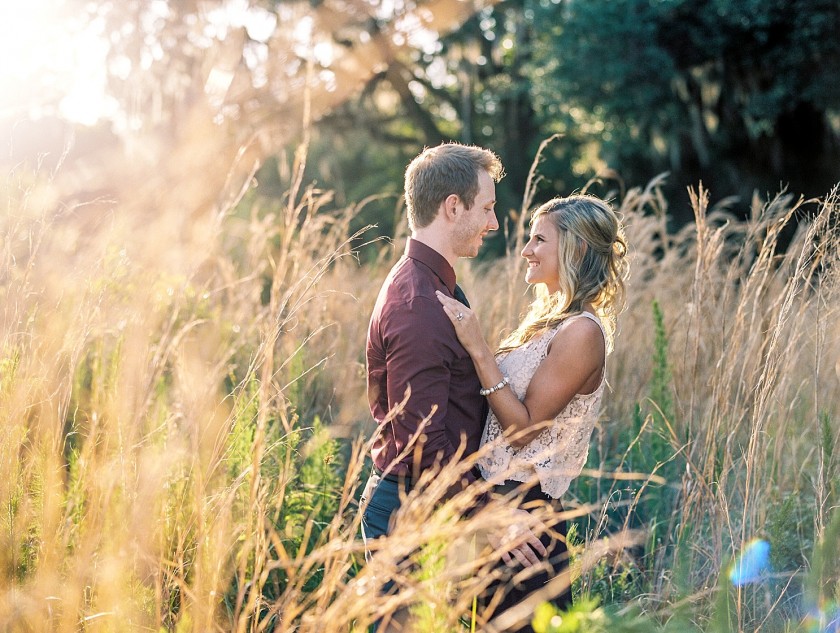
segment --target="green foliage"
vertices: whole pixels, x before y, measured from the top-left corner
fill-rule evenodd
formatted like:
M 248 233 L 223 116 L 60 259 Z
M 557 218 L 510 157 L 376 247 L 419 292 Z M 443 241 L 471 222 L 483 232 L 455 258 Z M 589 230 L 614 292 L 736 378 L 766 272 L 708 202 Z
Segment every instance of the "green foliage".
M 194 630 L 193 627 L 193 621 L 189 611 L 183 611 L 178 619 L 174 629 L 167 629 L 166 627 L 162 627 L 159 629 L 159 633 L 184 633 L 189 633 Z
M 624 558 L 609 560 L 605 558 L 600 560 L 584 574 L 576 575 L 572 582 L 572 593 L 575 603 L 595 600 L 602 604 L 623 603 L 636 597 L 640 590 L 638 571 L 630 561 Z M 568 528 L 566 538 L 570 556 L 570 564 L 573 569 L 579 563 L 581 554 L 585 551 L 586 542 L 579 532 L 581 528 L 579 522 L 571 522 Z
M 748 194 L 773 172 L 780 177 L 809 163 L 814 173 L 797 177 L 795 187 L 804 186 L 817 195 L 837 181 L 825 163 L 835 150 L 808 152 L 805 137 L 822 138 L 830 135 L 827 115 L 840 109 L 840 91 L 830 77 L 840 65 L 840 45 L 832 34 L 840 24 L 836 3 L 780 0 L 746 2 L 677 0 L 600 0 L 564 3 L 562 13 L 547 3 L 536 10 L 542 14 L 530 75 L 537 114 L 551 130 L 563 133 L 578 161 L 584 160 L 589 144 L 597 143 L 602 161 L 632 181 L 669 169 L 680 184 L 700 176 L 717 191 Z M 782 159 L 766 165 L 751 152 L 772 145 Z
M 253 458 L 252 453 L 259 410 L 259 400 L 258 395 L 259 385 L 258 381 L 252 378 L 243 385 L 235 396 L 232 417 L 232 426 L 227 444 L 226 461 L 228 477 L 233 480 L 245 473 L 245 478 L 240 489 L 248 490 L 251 479 L 249 471 Z
M 309 428 L 301 428 L 297 415 L 292 414 L 292 431 L 286 433 L 278 420 L 270 420 L 265 439 L 266 448 L 259 466 L 261 480 L 266 488 L 264 493 L 271 502 L 272 524 L 267 528 L 279 536 L 284 557 L 301 560 L 329 535 L 324 531 L 336 514 L 343 484 L 343 462 L 338 441 L 333 438 L 317 415 Z M 252 380 L 243 386 L 237 399 L 235 423 L 229 439 L 228 464 L 229 476 L 233 478 L 247 472 L 252 460 L 258 411 L 258 381 Z M 282 564 L 269 572 L 260 589 L 264 604 L 279 599 L 288 588 L 289 574 Z M 244 514 L 257 509 L 249 505 L 250 474 L 243 478 L 238 489 L 238 514 Z M 302 588 L 306 593 L 317 589 L 323 577 L 323 568 L 317 568 L 309 571 Z M 230 608 L 234 604 L 239 584 L 237 577 L 225 599 Z M 246 570 L 249 578 L 256 567 L 252 552 Z M 272 544 L 268 553 L 271 558 L 280 555 Z
M 608 617 L 605 611 L 598 607 L 598 599 L 584 599 L 579 601 L 567 611 L 561 613 L 549 603 L 544 603 L 538 606 L 531 624 L 537 633 L 580 633 L 586 631 L 596 632 L 605 631 Z
M 768 513 L 765 524 L 766 537 L 770 544 L 770 567 L 776 575 L 767 579 L 761 590 L 779 598 L 778 606 L 772 615 L 774 620 L 797 617 L 801 609 L 802 579 L 800 571 L 807 568 L 806 554 L 813 542 L 813 532 L 814 518 L 809 510 L 813 507 L 813 499 L 804 494 L 787 494 L 783 499 L 775 498 L 770 501 L 769 506 L 772 510 Z M 763 597 L 758 595 L 753 610 L 757 619 L 762 619 L 766 610 Z
M 585 586 L 582 582 L 580 594 L 583 600 L 596 599 L 606 604 L 619 604 L 632 599 L 639 593 L 642 585 L 636 568 L 623 560 L 615 560 L 601 559 L 594 567 L 587 572 Z
M 840 605 L 840 509 L 835 509 L 830 523 L 826 529 L 822 539 L 815 545 L 811 560 L 811 570 L 805 582 L 805 594 L 806 604 L 813 608 L 821 608 L 825 605 L 831 604 Z
M 330 437 L 329 431 L 317 416 L 302 447 L 300 458 L 295 464 L 296 476 L 289 479 L 289 473 L 283 473 L 290 485 L 286 488 L 279 514 L 278 528 L 286 537 L 286 550 L 296 554 L 302 548 L 309 550 L 319 541 L 323 530 L 335 515 L 343 482 L 341 475 L 341 464 L 338 459 L 339 449 L 337 441 Z M 314 589 L 320 581 L 320 574 L 316 573 L 308 581 L 306 589 Z M 307 524 L 311 524 L 311 531 L 308 540 L 304 541 Z
M 41 514 L 37 511 L 43 504 L 44 492 L 41 474 L 37 472 L 30 474 L 16 467 L 12 474 L 14 479 L 7 483 L 9 493 L 0 512 L 0 529 L 2 533 L 0 540 L 5 550 L 0 558 L 4 568 L 0 569 L 0 581 L 15 583 L 25 582 L 37 568 L 43 529 L 40 520 Z
M 416 570 L 413 574 L 417 581 L 428 587 L 429 594 L 441 599 L 451 594 L 453 588 L 451 584 L 439 579 L 446 566 L 446 554 L 447 544 L 441 541 L 434 541 L 425 545 L 417 558 Z M 431 603 L 423 601 L 411 606 L 412 625 L 415 630 L 422 631 L 439 631 L 443 633 L 458 633 L 451 626 L 447 626 L 446 622 L 448 614 L 437 607 L 439 603 Z
M 676 556 L 676 535 L 669 520 L 674 511 L 677 498 L 676 482 L 686 467 L 683 458 L 675 455 L 672 429 L 675 424 L 675 407 L 673 393 L 673 380 L 668 359 L 668 338 L 664 322 L 664 314 L 659 303 L 652 301 L 652 321 L 654 332 L 651 378 L 647 386 L 648 401 L 634 405 L 631 423 L 619 433 L 618 448 L 603 464 L 590 464 L 592 468 L 617 469 L 639 473 L 653 473 L 665 479 L 665 484 L 650 481 L 628 482 L 616 485 L 607 493 L 612 501 L 607 508 L 607 529 L 616 530 L 626 527 L 642 529 L 647 533 L 647 542 L 631 551 L 632 556 L 609 562 L 601 561 L 588 571 L 577 584 L 577 593 L 583 597 L 596 597 L 605 605 L 624 602 L 645 591 L 648 570 L 656 567 L 655 556 Z M 581 477 L 572 484 L 576 494 L 586 502 L 595 502 L 606 494 L 599 481 L 588 477 Z M 577 534 L 587 534 L 593 527 L 590 518 L 583 518 L 570 531 L 574 539 Z M 591 460 L 598 453 L 594 449 L 589 451 Z
M 664 314 L 658 301 L 654 300 L 652 304 L 654 335 L 652 374 L 648 388 L 650 405 L 646 407 L 637 406 L 634 411 L 634 427 L 638 439 L 628 457 L 627 465 L 631 471 L 655 473 L 666 480 L 665 486 L 651 482 L 647 486 L 649 492 L 638 504 L 636 514 L 641 524 L 650 527 L 654 548 L 664 544 L 656 539 L 657 521 L 670 516 L 676 497 L 675 491 L 667 484 L 673 484 L 684 469 L 684 462 L 675 453 L 673 429 L 676 423 L 673 393 L 673 381 L 668 359 L 668 338 L 664 323 Z M 644 420 L 640 417 L 646 412 Z
M 826 625 L 840 616 L 840 510 L 835 510 L 831 521 L 822 539 L 816 544 L 810 557 L 811 568 L 804 578 L 804 603 L 797 609 L 792 608 L 779 610 L 775 604 L 768 614 L 770 598 L 781 595 L 781 589 L 762 576 L 741 587 L 733 587 L 729 577 L 730 561 L 724 563 L 719 573 L 709 619 L 701 629 L 696 623 L 697 618 L 680 607 L 663 623 L 632 604 L 621 607 L 609 605 L 602 607 L 598 598 L 582 597 L 576 600 L 574 606 L 563 612 L 549 603 L 543 603 L 536 610 L 531 624 L 537 633 L 682 633 L 701 630 L 705 633 L 732 633 L 743 630 L 752 630 L 739 622 L 752 620 L 764 630 L 804 633 L 818 633 L 837 630 Z
M 717 589 L 715 596 L 713 613 L 710 622 L 711 633 L 729 633 L 737 631 L 737 609 L 735 601 L 734 591 L 730 584 L 728 576 L 725 570 L 729 569 L 732 561 L 728 561 L 723 566 L 719 577 Z
M 653 371 L 650 386 L 650 398 L 654 405 L 655 409 L 652 413 L 656 431 L 667 438 L 665 424 L 674 421 L 674 407 L 672 378 L 668 360 L 668 339 L 664 323 L 664 315 L 658 300 L 653 300 L 652 305 L 653 318 L 655 335 L 654 340 Z M 664 454 L 660 454 L 656 456 L 661 461 L 668 456 Z M 664 448 L 657 445 L 659 449 Z
M 820 447 L 822 455 L 822 466 L 823 470 L 822 477 L 825 488 L 826 497 L 823 503 L 824 507 L 833 508 L 837 502 L 840 489 L 840 473 L 837 468 L 835 452 L 834 433 L 831 417 L 828 411 L 822 411 L 819 416 L 819 420 L 821 436 Z
M 801 513 L 807 511 L 800 507 L 800 495 L 790 494 L 783 499 L 777 499 L 769 505 L 774 509 L 768 515 L 765 528 L 771 547 L 771 564 L 773 569 L 777 571 L 796 571 L 805 563 L 801 545 L 804 540 L 804 536 L 801 532 L 804 518 Z
M 627 456 L 626 463 L 627 468 L 635 472 L 655 472 L 667 478 L 667 474 L 674 474 L 678 467 L 670 463 L 675 451 L 671 441 L 673 428 L 675 421 L 675 410 L 673 396 L 673 383 L 668 358 L 668 339 L 664 324 L 664 315 L 659 303 L 654 299 L 652 306 L 654 337 L 651 378 L 647 388 L 649 396 L 647 404 L 635 404 L 632 423 L 632 437 L 626 437 L 627 444 L 632 446 Z
M 636 608 L 628 608 L 621 610 L 600 606 L 597 599 L 590 598 L 577 601 L 570 609 L 563 611 L 557 609 L 549 603 L 539 605 L 531 622 L 536 633 L 687 633 L 698 630 L 685 621 L 675 619 L 663 625 Z

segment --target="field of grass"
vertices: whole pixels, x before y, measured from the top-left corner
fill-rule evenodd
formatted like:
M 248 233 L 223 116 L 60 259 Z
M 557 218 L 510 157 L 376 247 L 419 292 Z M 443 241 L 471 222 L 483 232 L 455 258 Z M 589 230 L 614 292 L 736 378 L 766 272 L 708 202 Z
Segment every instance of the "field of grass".
M 258 187 L 218 213 L 184 217 L 174 196 L 153 210 L 105 200 L 83 206 L 68 202 L 51 177 L 12 171 L 2 184 L 8 205 L 0 227 L 0 503 L 0 628 L 5 631 L 362 631 L 374 619 L 409 605 L 418 631 L 445 631 L 501 629 L 470 613 L 474 594 L 489 583 L 494 554 L 481 547 L 483 532 L 505 517 L 495 506 L 459 521 L 466 495 L 438 505 L 453 471 L 419 485 L 400 525 L 366 566 L 358 537 L 357 501 L 372 427 L 364 391 L 364 340 L 368 317 L 381 281 L 402 250 L 402 239 L 368 241 L 371 232 L 349 235 L 358 208 L 332 210 L 329 192 L 294 181 L 283 201 L 261 199 Z M 745 201 L 710 209 L 703 188 L 690 192 L 697 222 L 672 235 L 665 230 L 668 205 L 655 181 L 616 200 L 626 224 L 632 257 L 627 309 L 620 318 L 616 349 L 608 360 L 608 387 L 586 470 L 565 499 L 573 527 L 575 613 L 559 618 L 546 605 L 536 610 L 543 631 L 827 631 L 840 601 L 838 499 L 840 481 L 840 201 L 836 190 L 817 202 L 786 195 L 751 201 L 746 222 L 735 218 Z M 457 273 L 492 340 L 514 325 L 529 299 L 514 235 L 509 259 L 461 265 Z M 729 564 L 757 538 L 770 545 L 768 566 L 745 583 L 730 583 Z M 388 575 L 404 586 L 398 597 L 377 597 L 376 578 Z M 531 618 L 539 599 L 521 614 Z

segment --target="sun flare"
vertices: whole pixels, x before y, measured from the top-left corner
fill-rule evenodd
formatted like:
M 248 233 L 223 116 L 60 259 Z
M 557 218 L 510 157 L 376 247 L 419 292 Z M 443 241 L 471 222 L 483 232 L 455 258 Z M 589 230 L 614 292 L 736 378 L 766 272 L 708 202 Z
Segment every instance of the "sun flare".
M 66 0 L 30 0 L 24 3 L 0 3 L 0 119 L 40 118 L 46 116 L 55 116 L 90 125 L 107 115 L 113 106 L 112 101 L 105 95 L 107 41 L 101 36 L 101 26 L 94 21 L 86 21 L 80 11 L 73 11 Z

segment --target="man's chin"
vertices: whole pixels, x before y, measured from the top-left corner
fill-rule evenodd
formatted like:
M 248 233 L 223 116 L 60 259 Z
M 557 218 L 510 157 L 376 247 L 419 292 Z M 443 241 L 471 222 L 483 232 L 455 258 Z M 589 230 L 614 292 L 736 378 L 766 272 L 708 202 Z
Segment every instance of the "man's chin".
M 473 258 L 477 257 L 483 243 L 479 243 L 477 244 L 464 244 L 462 250 L 456 255 L 461 258 Z

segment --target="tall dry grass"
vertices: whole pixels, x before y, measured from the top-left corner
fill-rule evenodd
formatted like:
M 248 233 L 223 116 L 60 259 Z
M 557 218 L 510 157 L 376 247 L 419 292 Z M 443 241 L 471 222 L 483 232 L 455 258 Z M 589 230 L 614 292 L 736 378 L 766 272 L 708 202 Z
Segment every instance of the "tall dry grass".
M 481 547 L 487 528 L 507 522 L 504 507 L 490 507 L 462 521 L 469 494 L 438 504 L 456 473 L 454 468 L 416 488 L 392 538 L 382 541 L 372 564 L 362 563 L 356 504 L 371 428 L 364 391 L 364 342 L 367 320 L 381 281 L 401 251 L 401 239 L 359 246 L 366 234 L 350 239 L 349 224 L 357 209 L 332 210 L 329 192 L 306 186 L 293 164 L 291 185 L 283 202 L 259 199 L 259 191 L 212 215 L 194 217 L 186 231 L 177 204 L 161 204 L 153 222 L 124 221 L 131 208 L 103 199 L 93 208 L 66 206 L 49 177 L 12 172 L 2 185 L 9 201 L 2 228 L 2 341 L 0 345 L 0 498 L 2 502 L 0 561 L 0 620 L 9 631 L 349 631 L 362 631 L 372 620 L 409 607 L 419 630 L 457 630 L 473 616 L 482 631 L 505 629 L 486 612 L 471 616 L 473 597 L 490 583 L 496 553 Z M 632 276 L 615 352 L 608 359 L 609 390 L 586 472 L 565 503 L 584 530 L 574 550 L 578 591 L 589 593 L 631 567 L 630 589 L 648 610 L 669 618 L 676 602 L 693 606 L 692 618 L 701 625 L 710 618 L 713 588 L 727 560 L 755 536 L 793 545 L 781 574 L 796 579 L 836 505 L 840 338 L 838 322 L 838 192 L 819 202 L 801 202 L 789 195 L 752 203 L 750 219 L 738 221 L 725 206 L 710 210 L 706 191 L 690 194 L 697 222 L 674 235 L 665 231 L 666 206 L 655 181 L 618 199 L 632 249 Z M 517 254 L 488 264 L 461 263 L 458 273 L 492 340 L 513 326 L 529 299 Z M 780 601 L 757 613 L 753 596 L 737 594 L 739 628 L 757 631 Z M 640 449 L 658 457 L 641 480 L 614 474 L 634 470 L 630 452 Z M 395 597 L 380 597 L 375 589 L 383 577 L 396 578 L 403 590 Z M 656 347 L 665 339 L 668 374 L 656 375 Z M 788 496 L 796 495 L 787 523 L 772 520 Z M 657 342 L 652 302 L 661 306 L 664 337 Z M 797 227 L 785 249 L 778 242 Z M 364 266 L 353 254 L 365 248 Z
M 608 360 L 609 390 L 590 456 L 590 466 L 615 464 L 628 448 L 627 435 L 636 405 L 655 413 L 663 403 L 650 401 L 655 345 L 651 306 L 656 301 L 663 311 L 668 341 L 670 411 L 658 426 L 649 414 L 639 435 L 629 437 L 642 448 L 664 438 L 670 448 L 666 455 L 681 465 L 670 484 L 675 490 L 672 515 L 657 517 L 668 527 L 657 558 L 647 564 L 645 585 L 653 602 L 667 601 L 673 591 L 674 548 L 680 549 L 690 573 L 689 587 L 713 587 L 723 564 L 753 537 L 769 537 L 767 526 L 784 501 L 794 496 L 802 524 L 788 526 L 791 541 L 810 533 L 793 546 L 802 548 L 802 572 L 810 545 L 821 537 L 837 502 L 837 414 L 840 401 L 840 341 L 838 281 L 838 190 L 820 201 L 805 201 L 784 193 L 763 201 L 754 197 L 746 222 L 735 218 L 736 202 L 726 200 L 710 210 L 708 190 L 691 188 L 688 196 L 697 221 L 673 235 L 666 230 L 667 205 L 653 180 L 646 188 L 632 189 L 617 204 L 625 222 L 633 257 L 627 309 L 620 319 L 616 350 Z M 478 280 L 476 304 L 496 315 L 507 310 L 489 285 Z M 615 499 L 619 488 L 608 484 L 604 494 Z

